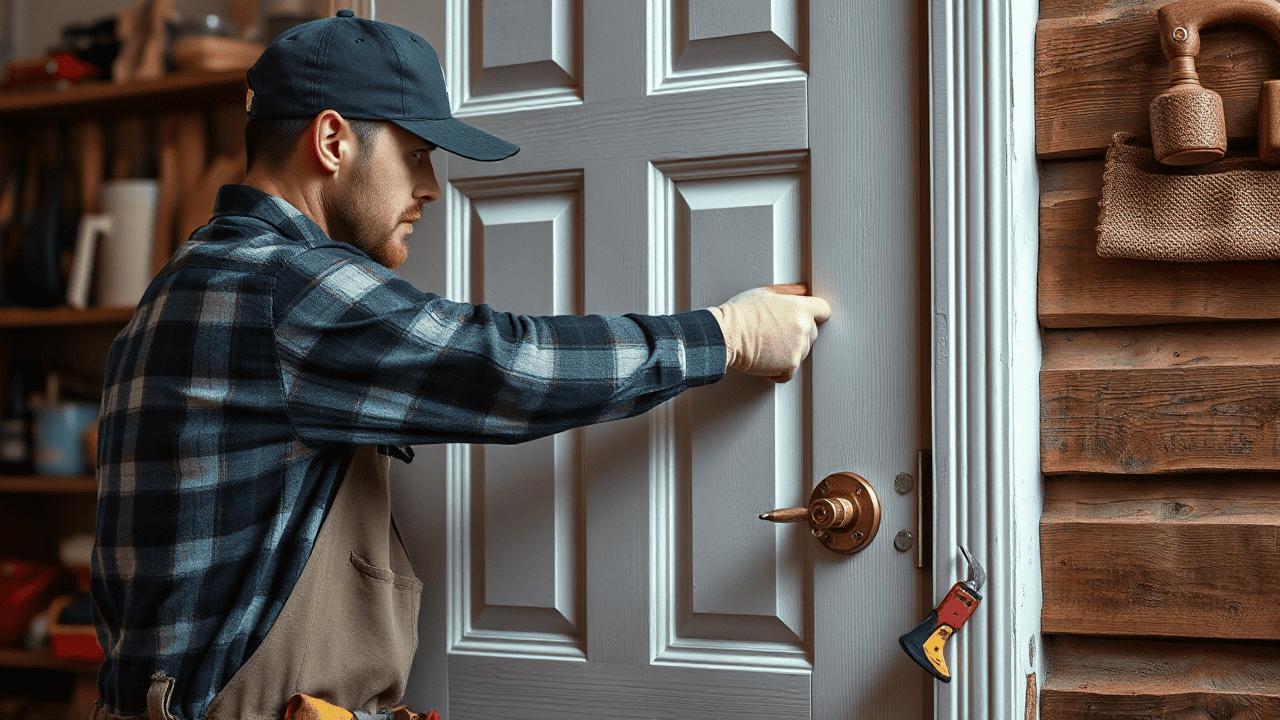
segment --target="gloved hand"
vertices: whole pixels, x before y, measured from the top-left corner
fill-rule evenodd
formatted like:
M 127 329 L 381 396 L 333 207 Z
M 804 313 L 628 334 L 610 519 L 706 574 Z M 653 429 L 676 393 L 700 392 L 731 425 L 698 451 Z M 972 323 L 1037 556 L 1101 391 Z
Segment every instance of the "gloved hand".
M 820 298 L 809 296 L 804 284 L 780 284 L 748 290 L 737 295 L 718 307 L 708 308 L 719 322 L 728 352 L 728 367 L 752 375 L 768 377 L 776 382 L 786 382 L 807 356 L 817 335 L 817 323 L 825 321 L 831 313 L 828 303 Z

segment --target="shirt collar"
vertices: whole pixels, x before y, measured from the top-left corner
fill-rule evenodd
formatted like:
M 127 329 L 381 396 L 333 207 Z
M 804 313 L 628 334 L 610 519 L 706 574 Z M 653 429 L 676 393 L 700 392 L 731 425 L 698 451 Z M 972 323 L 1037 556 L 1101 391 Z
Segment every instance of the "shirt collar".
M 270 225 L 287 238 L 315 247 L 330 245 L 351 246 L 330 239 L 318 225 L 294 206 L 280 197 L 271 195 L 251 186 L 239 184 L 229 184 L 221 187 L 216 197 L 211 221 L 220 217 L 230 216 L 254 218 Z

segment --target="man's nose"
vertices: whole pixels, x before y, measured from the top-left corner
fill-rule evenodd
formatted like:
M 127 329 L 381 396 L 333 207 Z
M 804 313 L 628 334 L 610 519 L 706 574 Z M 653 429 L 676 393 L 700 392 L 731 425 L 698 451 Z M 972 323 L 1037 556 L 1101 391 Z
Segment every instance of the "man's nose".
M 422 203 L 433 202 L 439 199 L 442 195 L 441 189 L 437 181 L 435 172 L 429 156 L 427 156 L 423 176 L 420 181 L 415 196 Z

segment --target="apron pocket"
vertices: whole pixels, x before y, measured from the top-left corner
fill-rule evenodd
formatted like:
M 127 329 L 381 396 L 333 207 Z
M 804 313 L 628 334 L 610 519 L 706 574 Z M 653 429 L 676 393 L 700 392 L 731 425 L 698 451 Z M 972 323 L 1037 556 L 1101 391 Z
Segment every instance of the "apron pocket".
M 397 703 L 403 695 L 417 644 L 417 621 L 423 585 L 416 577 L 402 575 L 373 564 L 356 553 L 350 552 L 350 580 L 333 589 L 340 597 L 331 597 L 325 604 L 331 615 L 315 626 L 313 632 L 321 633 L 325 639 L 313 638 L 309 643 L 304 677 L 317 679 L 329 676 L 334 686 L 353 688 L 385 688 L 372 698 L 359 698 L 357 703 L 349 708 L 373 713 Z
M 371 579 L 389 583 L 397 587 L 421 593 L 423 586 L 420 580 L 415 577 L 398 574 L 389 569 L 378 567 L 368 562 L 353 551 L 351 555 L 351 564 Z
M 423 584 L 415 577 L 391 520 L 385 458 L 379 458 L 371 445 L 356 449 L 301 576 L 265 639 L 212 702 L 205 716 L 210 720 L 280 720 L 289 697 L 299 692 L 351 711 L 374 713 L 400 703 L 417 645 L 417 622 Z

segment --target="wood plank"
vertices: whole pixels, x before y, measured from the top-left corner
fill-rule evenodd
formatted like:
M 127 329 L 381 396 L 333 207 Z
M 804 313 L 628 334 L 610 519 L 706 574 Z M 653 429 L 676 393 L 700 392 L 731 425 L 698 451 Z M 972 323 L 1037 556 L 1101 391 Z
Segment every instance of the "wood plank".
M 1114 0 L 1038 0 L 1038 19 L 1042 21 L 1069 18 L 1077 16 L 1098 13 L 1116 4 Z M 1131 0 L 1120 0 L 1120 7 L 1126 7 L 1132 4 Z
M 1038 283 L 1038 314 L 1042 327 L 1098 327 L 1225 320 L 1280 319 L 1280 262 L 1171 263 L 1101 258 L 1096 254 L 1098 205 L 1102 192 L 1103 163 L 1099 160 L 1044 162 L 1041 175 L 1040 245 Z
M 1043 586 L 1042 625 L 1044 632 L 1116 636 L 1178 637 L 1280 640 L 1280 614 L 1274 612 L 1274 589 L 1280 582 L 1280 562 L 1275 561 L 1280 543 L 1280 476 L 1273 474 L 1234 474 L 1211 476 L 1169 476 L 1151 479 L 1070 476 L 1049 481 L 1040 531 Z
M 174 73 L 152 80 L 140 80 L 127 83 L 93 83 L 71 87 L 65 90 L 0 93 L 0 116 L 31 118 L 65 117 L 83 115 L 143 114 L 173 110 L 177 108 L 225 103 L 243 106 L 247 87 L 244 69 L 231 71 Z
M 1168 87 L 1168 63 L 1161 50 L 1155 11 L 1169 0 L 1089 0 L 1059 5 L 1049 17 L 1042 16 L 1037 28 L 1035 72 L 1036 81 L 1037 153 L 1042 159 L 1101 154 L 1115 132 L 1128 131 L 1140 136 L 1149 136 L 1148 104 Z M 1256 138 L 1256 108 L 1260 82 L 1280 76 L 1280 55 L 1268 35 L 1250 26 L 1235 25 L 1206 31 L 1196 65 L 1202 85 L 1222 95 L 1229 139 L 1238 141 Z
M 14 307 L 0 308 L 0 328 L 25 328 L 44 327 L 127 323 L 132 317 L 136 308 L 129 306 L 92 307 L 84 310 L 80 310 L 66 306 L 47 308 Z
M 1159 326 L 1134 329 L 1057 330 L 1045 332 L 1041 385 L 1041 467 L 1044 473 L 1148 473 L 1280 469 L 1280 323 L 1230 323 L 1218 325 Z
M 1041 689 L 1040 714 L 1041 720 L 1151 720 L 1173 718 L 1208 720 L 1219 718 L 1280 718 L 1280 648 L 1274 644 L 1261 645 L 1222 643 L 1151 642 L 1064 637 L 1046 637 L 1046 654 L 1051 669 Z
M 19 494 L 87 494 L 96 495 L 98 487 L 96 478 L 92 477 L 46 476 L 32 475 L 34 476 L 0 476 L 0 493 Z

